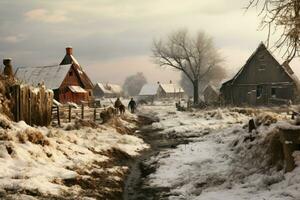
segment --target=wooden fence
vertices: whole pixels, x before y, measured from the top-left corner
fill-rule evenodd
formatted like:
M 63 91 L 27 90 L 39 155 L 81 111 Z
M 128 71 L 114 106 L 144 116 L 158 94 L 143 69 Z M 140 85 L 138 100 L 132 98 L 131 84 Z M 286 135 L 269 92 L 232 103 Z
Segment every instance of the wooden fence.
M 58 106 L 53 106 L 52 111 L 52 118 L 55 123 L 56 121 L 59 126 L 63 123 L 67 123 L 73 121 L 71 120 L 79 119 L 83 119 L 95 121 L 102 121 L 100 114 L 103 111 L 107 109 L 107 107 L 95 108 L 91 108 L 88 103 L 83 103 L 80 105 L 76 105 L 78 106 L 66 104 Z
M 53 92 L 48 90 L 41 86 L 42 87 L 33 88 L 27 85 L 15 85 L 11 87 L 11 94 L 13 102 L 12 103 L 12 110 L 13 116 L 15 121 L 19 121 L 24 120 L 27 124 L 32 125 L 46 126 L 50 125 L 51 121 L 52 108 L 53 98 Z

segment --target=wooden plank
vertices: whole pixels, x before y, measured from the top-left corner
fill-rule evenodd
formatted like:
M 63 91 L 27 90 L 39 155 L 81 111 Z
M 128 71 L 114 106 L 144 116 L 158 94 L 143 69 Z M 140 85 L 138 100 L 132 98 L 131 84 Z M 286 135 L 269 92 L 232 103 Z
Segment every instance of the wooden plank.
M 71 122 L 71 118 L 72 112 L 71 114 L 72 107 L 73 106 L 69 105 L 69 111 L 68 109 L 69 113 L 69 122 Z
M 81 119 L 84 119 L 84 104 L 82 102 L 81 109 Z

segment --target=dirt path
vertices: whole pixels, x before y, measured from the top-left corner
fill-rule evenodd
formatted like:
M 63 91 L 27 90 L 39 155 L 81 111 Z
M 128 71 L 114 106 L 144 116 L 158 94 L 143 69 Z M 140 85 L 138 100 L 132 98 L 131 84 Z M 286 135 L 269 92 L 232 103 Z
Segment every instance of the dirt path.
M 163 134 L 160 133 L 161 130 L 156 130 L 152 128 L 151 123 L 158 119 L 152 116 L 144 116 L 140 115 L 139 118 L 145 125 L 141 127 L 140 131 L 137 134 L 147 143 L 152 147 L 148 150 L 143 152 L 138 158 L 134 160 L 130 166 L 130 172 L 125 183 L 125 186 L 123 196 L 123 200 L 154 200 L 163 199 L 167 196 L 169 189 L 167 188 L 159 188 L 149 187 L 145 182 L 146 178 L 149 174 L 154 173 L 157 167 L 155 162 L 149 163 L 148 161 L 154 156 L 165 150 L 173 148 L 180 144 L 184 144 L 189 142 L 188 139 L 169 139 L 163 137 Z

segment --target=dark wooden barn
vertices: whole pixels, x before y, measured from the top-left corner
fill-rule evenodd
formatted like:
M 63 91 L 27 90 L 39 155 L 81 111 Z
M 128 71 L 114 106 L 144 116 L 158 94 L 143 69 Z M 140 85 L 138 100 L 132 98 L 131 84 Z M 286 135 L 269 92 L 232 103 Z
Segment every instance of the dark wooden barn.
M 72 102 L 77 103 L 81 103 L 81 101 L 91 101 L 93 98 L 93 85 L 91 81 L 87 75 L 72 54 L 72 48 L 67 46 L 66 50 L 66 54 L 60 65 L 49 66 L 35 67 L 21 67 L 17 69 L 16 73 L 16 77 L 20 80 L 26 83 L 30 84 L 34 86 L 44 83 L 47 88 L 53 90 L 55 99 L 62 103 Z
M 221 94 L 221 98 L 225 104 L 238 105 L 262 105 L 283 104 L 295 101 L 297 97 L 299 89 L 299 81 L 298 79 L 288 64 L 284 63 L 283 65 L 279 64 L 278 62 L 267 49 L 265 45 L 261 43 L 254 53 L 250 57 L 245 64 L 233 78 L 223 84 L 220 90 Z

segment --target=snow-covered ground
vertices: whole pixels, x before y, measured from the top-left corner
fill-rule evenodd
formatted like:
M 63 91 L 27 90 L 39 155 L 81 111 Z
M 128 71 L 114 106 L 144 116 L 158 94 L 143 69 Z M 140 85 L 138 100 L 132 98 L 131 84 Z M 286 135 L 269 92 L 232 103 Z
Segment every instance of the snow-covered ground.
M 156 105 L 154 106 L 144 106 L 143 112 L 155 113 L 160 118 L 160 122 L 154 123 L 153 126 L 162 130 L 166 137 L 190 137 L 192 142 L 177 146 L 176 148 L 163 151 L 148 162 L 149 165 L 154 164 L 158 167 L 156 171 L 147 178 L 147 183 L 149 187 L 170 188 L 170 192 L 167 194 L 168 198 L 173 200 L 182 199 L 211 200 L 239 200 L 243 199 L 260 200 L 292 200 L 300 199 L 300 167 L 298 167 L 292 172 L 284 174 L 283 170 L 278 170 L 274 167 L 270 166 L 269 162 L 270 158 L 268 152 L 268 138 L 270 134 L 276 130 L 276 126 L 283 121 L 287 120 L 287 116 L 284 114 L 269 113 L 250 109 L 246 110 L 232 109 L 220 109 L 208 111 L 184 112 L 180 112 L 174 111 L 174 106 L 168 106 Z M 259 128 L 257 133 L 248 133 L 248 128 L 246 125 L 249 119 L 255 116 L 261 120 L 262 124 Z M 295 153 L 296 162 L 300 163 L 300 153 Z
M 111 180 L 119 181 L 125 173 L 127 168 L 123 166 L 113 166 L 109 165 L 110 161 L 115 156 L 112 154 L 118 151 L 133 157 L 138 155 L 140 151 L 149 147 L 141 139 L 134 136 L 120 133 L 110 124 L 104 125 L 99 125 L 98 128 L 92 128 L 83 124 L 77 123 L 66 124 L 63 129 L 39 127 L 35 128 L 29 126 L 23 122 L 14 123 L 8 120 L 5 116 L 0 115 L 0 142 L 0 193 L 1 199 L 6 195 L 11 193 L 10 198 L 15 199 L 33 199 L 33 196 L 50 196 L 52 197 L 65 195 L 69 197 L 79 195 L 83 190 L 79 183 L 91 179 L 93 174 L 104 174 Z M 121 123 L 129 127 L 134 128 L 135 124 L 129 122 L 137 119 L 132 115 L 128 114 L 125 118 L 131 119 L 127 121 L 120 119 L 117 123 Z M 71 181 L 79 182 L 74 184 L 67 184 Z M 108 191 L 112 188 L 100 188 Z M 85 196 L 80 195 L 80 199 Z

